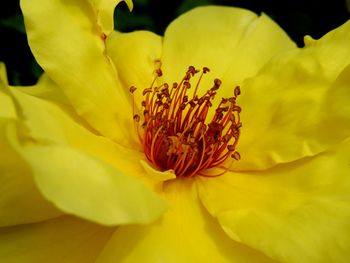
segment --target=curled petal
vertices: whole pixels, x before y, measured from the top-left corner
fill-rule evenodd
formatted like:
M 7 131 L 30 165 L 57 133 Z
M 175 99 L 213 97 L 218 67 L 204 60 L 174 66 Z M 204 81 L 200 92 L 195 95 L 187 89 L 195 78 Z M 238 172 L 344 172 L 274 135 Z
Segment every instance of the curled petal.
M 136 31 L 131 33 L 123 33 L 115 32 L 111 33 L 106 43 L 108 56 L 110 56 L 115 65 L 121 80 L 125 88 L 128 88 L 132 86 L 136 87 L 136 92 L 134 92 L 136 107 L 141 107 L 142 91 L 146 88 L 150 87 L 154 77 L 154 73 L 157 67 L 161 66 L 160 60 L 162 48 L 162 38 L 156 34 L 146 31 Z M 133 95 L 129 94 L 130 98 Z
M 350 166 L 350 139 L 328 151 L 321 154 L 291 163 L 283 164 L 267 170 L 258 172 L 236 173 L 230 172 L 214 180 L 205 180 L 201 178 L 198 183 L 201 200 L 210 213 L 217 218 L 224 231 L 234 240 L 254 248 L 281 262 L 300 262 L 300 258 L 308 262 L 346 262 L 348 257 L 350 231 L 350 182 L 349 178 Z
M 102 27 L 111 30 L 111 17 L 106 18 L 113 13 L 114 5 L 120 1 L 103 0 L 97 1 L 80 1 L 76 0 L 67 2 L 58 0 L 51 1 L 33 0 L 22 0 L 21 5 L 24 16 L 30 47 L 37 61 L 48 75 L 61 89 L 78 113 L 82 117 L 101 134 L 130 147 L 133 140 L 129 131 L 132 126 L 131 115 L 131 106 L 129 94 L 123 91 L 114 66 L 110 58 L 106 55 L 105 42 L 107 36 Z
M 256 170 L 265 169 L 280 163 L 289 162 L 307 156 L 315 155 L 340 142 L 350 134 L 350 113 L 349 109 L 350 93 L 350 52 L 347 45 L 350 40 L 350 21 L 337 29 L 329 33 L 319 40 L 300 49 L 282 53 L 268 62 L 256 76 L 244 82 L 242 86 L 242 93 L 240 102 L 243 109 L 241 115 L 243 126 L 238 150 L 242 153 L 242 160 L 231 169 L 240 170 Z
M 69 216 L 64 216 L 52 220 L 48 220 L 44 222 L 0 229 L 0 262 L 50 262 L 54 263 L 65 262 L 89 262 L 93 263 L 99 254 L 104 245 L 115 229 L 105 227 L 86 221 Z
M 165 204 L 155 193 L 141 182 L 133 177 L 133 173 L 140 173 L 138 169 L 143 170 L 139 162 L 138 155 L 134 156 L 135 152 L 129 149 L 129 151 L 107 139 L 93 133 L 72 113 L 65 106 L 28 95 L 15 88 L 7 88 L 6 90 L 13 101 L 18 116 L 18 124 L 13 126 L 12 130 L 8 131 L 8 139 L 10 144 L 25 161 L 30 168 L 36 184 L 43 195 L 57 207 L 67 213 L 73 214 L 102 224 L 111 225 L 130 223 L 147 223 L 157 218 L 165 209 Z
M 192 65 L 197 68 L 208 67 L 210 71 L 201 82 L 199 93 L 203 93 L 212 87 L 212 81 L 216 78 L 221 79 L 223 83 L 217 98 L 226 97 L 232 97 L 234 87 L 241 84 L 244 79 L 253 75 L 274 55 L 282 51 L 295 48 L 295 45 L 286 34 L 274 21 L 264 14 L 259 16 L 252 12 L 239 8 L 212 6 L 210 7 L 202 7 L 196 8 L 184 14 L 172 22 L 166 30 L 164 38 L 163 50 L 161 59 L 163 67 L 164 78 L 169 83 L 180 80 L 185 69 Z
M 0 186 L 1 190 L 0 207 L 0 227 L 35 222 L 36 222 L 59 216 L 63 213 L 57 209 L 43 197 L 35 185 L 30 168 L 17 152 L 13 148 L 9 141 L 9 134 L 11 130 L 19 124 L 18 117 L 15 105 L 8 91 L 6 72 L 4 64 L 0 64 L 0 127 Z
M 169 204 L 169 209 L 160 220 L 150 225 L 138 226 L 122 226 L 117 229 L 105 247 L 97 261 L 98 263 L 121 262 L 129 263 L 136 262 L 167 262 L 171 263 L 184 262 L 243 262 L 273 262 L 272 260 L 261 253 L 231 240 L 224 233 L 217 223 L 202 207 L 198 199 L 196 188 L 192 181 L 188 180 L 174 180 L 164 184 L 164 196 Z

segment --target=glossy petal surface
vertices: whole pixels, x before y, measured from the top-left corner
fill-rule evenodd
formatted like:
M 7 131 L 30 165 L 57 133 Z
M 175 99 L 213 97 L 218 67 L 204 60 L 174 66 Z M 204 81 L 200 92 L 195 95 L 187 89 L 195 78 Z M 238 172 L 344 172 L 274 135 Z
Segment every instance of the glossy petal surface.
M 170 83 L 181 80 L 190 64 L 200 69 L 205 66 L 211 68 L 211 73 L 207 74 L 201 83 L 200 88 L 202 93 L 210 89 L 215 78 L 220 78 L 223 82 L 218 98 L 232 96 L 234 87 L 241 84 L 244 79 L 255 74 L 273 55 L 281 51 L 290 49 L 295 47 L 295 45 L 278 25 L 265 15 L 258 16 L 252 12 L 240 8 L 220 7 L 199 7 L 181 16 L 172 22 L 165 32 L 162 57 L 161 59 L 164 75 L 164 79 Z
M 122 89 L 114 65 L 106 54 L 105 45 L 106 34 L 102 31 L 100 23 L 104 24 L 105 13 L 111 14 L 114 6 L 112 4 L 120 1 L 94 1 L 94 5 L 89 1 L 80 0 L 68 1 L 56 0 L 52 1 L 32 0 L 28 1 L 24 0 L 21 5 L 24 16 L 29 43 L 36 59 L 51 79 L 59 85 L 80 116 L 84 117 L 88 122 L 92 126 L 102 134 L 127 146 L 131 146 L 129 139 L 129 131 L 132 124 L 130 116 L 132 116 L 129 97 Z
M 165 204 L 148 188 L 141 182 L 134 178 L 133 173 L 139 174 L 143 170 L 133 150 L 125 156 L 127 150 L 107 139 L 93 134 L 77 121 L 73 117 L 65 107 L 23 93 L 14 88 L 8 89 L 12 96 L 20 119 L 20 126 L 14 128 L 8 135 L 12 145 L 22 157 L 28 162 L 28 166 L 32 169 L 35 180 L 40 190 L 44 196 L 64 212 L 76 215 L 102 224 L 111 225 L 130 223 L 147 223 L 157 218 L 165 210 Z M 132 158 L 136 158 L 135 165 L 131 165 L 133 162 Z M 45 162 L 42 161 L 45 155 Z
M 35 184 L 31 172 L 30 168 L 7 140 L 8 134 L 15 125 L 15 121 L 0 119 L 0 176 L 0 215 L 0 226 L 5 226 L 28 223 L 40 221 L 62 215 L 62 212 L 57 209 L 42 196 Z
M 350 169 L 350 139 L 333 149 L 313 157 L 306 158 L 290 164 L 284 164 L 262 172 L 248 173 L 236 173 L 230 172 L 215 180 L 200 180 L 199 185 L 201 199 L 210 213 L 219 220 L 220 225 L 232 239 L 257 249 L 277 260 L 284 262 L 347 262 L 350 240 L 350 181 L 348 176 Z
M 158 221 L 153 224 L 145 226 L 122 226 L 115 232 L 101 254 L 97 261 L 98 263 L 121 262 L 153 262 L 166 262 L 170 263 L 185 262 L 216 262 L 220 263 L 227 262 L 273 262 L 269 258 L 254 250 L 230 240 L 220 228 L 216 221 L 211 218 L 209 214 L 202 208 L 197 197 L 197 192 L 195 186 L 191 180 L 177 180 L 164 184 L 164 196 L 169 203 L 169 211 Z
M 7 83 L 5 67 L 1 68 L 0 89 L 0 150 L 0 215 L 0 226 L 5 226 L 28 223 L 40 221 L 58 216 L 63 214 L 44 198 L 35 185 L 30 168 L 21 157 L 13 148 L 8 139 L 9 134 L 18 123 L 16 108 L 11 97 L 7 92 L 8 87 Z
M 82 262 L 86 263 L 93 262 L 99 254 L 105 243 L 113 232 L 114 228 L 109 228 L 98 225 L 69 216 L 66 216 L 51 220 L 40 223 L 4 228 L 0 228 L 0 262 L 45 262 L 62 263 L 60 262 L 71 263 Z
M 134 86 L 138 89 L 134 92 L 135 100 L 135 107 L 136 109 L 141 107 L 141 102 L 143 99 L 142 92 L 145 88 L 149 88 L 155 76 L 154 70 L 161 66 L 160 60 L 162 49 L 162 37 L 147 31 L 136 31 L 131 33 L 125 33 L 113 32 L 107 40 L 106 45 L 108 54 L 114 63 L 124 87 L 127 89 L 132 86 Z M 133 95 L 129 93 L 130 99 Z M 119 63 L 121 61 L 124 63 Z
M 350 21 L 339 28 L 329 33 L 319 40 L 304 48 L 280 54 L 273 59 L 263 67 L 259 74 L 243 83 L 240 102 L 243 109 L 241 114 L 243 125 L 239 149 L 242 154 L 242 160 L 232 169 L 241 170 L 265 169 L 278 163 L 292 161 L 303 157 L 317 154 L 346 138 L 350 133 L 350 113 L 349 109 L 350 91 L 349 77 L 350 73 L 350 52 L 347 45 L 350 40 Z

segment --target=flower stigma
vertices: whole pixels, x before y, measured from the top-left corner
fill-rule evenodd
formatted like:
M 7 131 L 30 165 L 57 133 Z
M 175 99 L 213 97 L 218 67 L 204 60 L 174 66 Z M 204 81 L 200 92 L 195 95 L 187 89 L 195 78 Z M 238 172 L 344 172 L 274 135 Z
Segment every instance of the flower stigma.
M 240 160 L 240 155 L 236 150 L 242 124 L 240 120 L 241 108 L 236 104 L 236 100 L 240 93 L 240 87 L 236 86 L 233 90 L 233 96 L 229 98 L 222 98 L 210 121 L 208 114 L 216 94 L 222 83 L 220 79 L 215 79 L 212 87 L 202 96 L 198 96 L 197 92 L 203 75 L 210 71 L 206 66 L 201 71 L 190 66 L 180 83 L 175 82 L 170 86 L 166 82 L 159 86 L 155 86 L 156 79 L 162 76 L 161 68 L 156 70 L 156 75 L 150 87 L 143 90 L 142 94 L 144 98 L 141 104 L 142 113 L 133 115 L 134 121 L 139 139 L 143 147 L 145 155 L 150 163 L 161 171 L 173 170 L 177 177 L 191 177 L 195 175 L 210 177 L 218 176 L 226 172 L 231 165 L 233 160 Z M 191 80 L 198 72 L 200 74 L 190 99 L 187 93 L 192 87 Z M 220 168 L 224 170 L 219 173 L 204 173 L 204 171 L 213 168 Z M 133 95 L 137 87 L 132 86 L 129 90 Z M 230 165 L 226 165 L 228 160 L 232 160 Z

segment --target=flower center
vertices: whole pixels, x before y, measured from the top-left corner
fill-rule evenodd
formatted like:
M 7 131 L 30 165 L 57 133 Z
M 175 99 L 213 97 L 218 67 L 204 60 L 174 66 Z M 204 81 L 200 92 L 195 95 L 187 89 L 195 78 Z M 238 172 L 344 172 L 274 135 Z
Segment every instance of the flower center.
M 236 100 L 240 93 L 239 85 L 233 89 L 233 97 L 222 99 L 209 122 L 208 113 L 217 92 L 221 85 L 221 80 L 215 79 L 212 87 L 203 95 L 199 97 L 197 93 L 203 75 L 210 71 L 206 66 L 200 71 L 190 66 L 181 82 L 172 84 L 171 87 L 166 83 L 159 86 L 155 86 L 156 79 L 162 76 L 162 71 L 158 69 L 151 87 L 143 90 L 142 113 L 142 119 L 139 114 L 134 114 L 134 119 L 139 138 L 147 158 L 154 166 L 163 171 L 173 169 L 177 177 L 191 177 L 195 175 L 208 176 L 218 176 L 226 172 L 228 168 L 227 161 L 240 160 L 240 154 L 235 150 L 239 139 L 241 126 L 240 117 L 241 108 L 236 105 Z M 200 75 L 190 99 L 187 93 L 192 86 L 191 79 L 200 72 Z M 219 167 L 224 170 L 219 173 L 205 173 L 206 170 Z M 129 90 L 133 94 L 136 89 L 133 85 Z

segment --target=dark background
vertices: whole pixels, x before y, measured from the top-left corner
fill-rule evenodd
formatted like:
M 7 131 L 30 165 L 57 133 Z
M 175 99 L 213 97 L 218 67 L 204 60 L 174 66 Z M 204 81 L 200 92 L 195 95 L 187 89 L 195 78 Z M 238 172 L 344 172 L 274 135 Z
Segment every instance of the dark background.
M 165 29 L 170 22 L 176 17 L 182 13 L 196 6 L 213 4 L 217 5 L 234 6 L 246 8 L 258 13 L 264 12 L 274 19 L 290 36 L 299 46 L 302 46 L 302 40 L 304 35 L 308 34 L 315 38 L 319 38 L 330 30 L 336 28 L 350 18 L 350 0 L 335 0 L 329 1 L 309 0 L 236 0 L 134 0 L 134 9 L 131 14 L 124 3 L 115 11 L 116 23 L 116 29 L 124 32 L 128 32 L 139 29 L 146 29 L 157 33 L 163 35 Z M 30 85 L 35 83 L 42 72 L 40 67 L 33 58 L 27 43 L 23 20 L 19 6 L 19 0 L 7 0 L 7 5 L 2 4 L 0 11 L 0 61 L 5 62 L 7 68 L 10 85 Z

